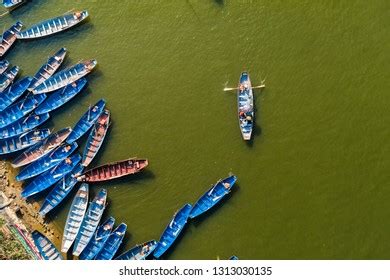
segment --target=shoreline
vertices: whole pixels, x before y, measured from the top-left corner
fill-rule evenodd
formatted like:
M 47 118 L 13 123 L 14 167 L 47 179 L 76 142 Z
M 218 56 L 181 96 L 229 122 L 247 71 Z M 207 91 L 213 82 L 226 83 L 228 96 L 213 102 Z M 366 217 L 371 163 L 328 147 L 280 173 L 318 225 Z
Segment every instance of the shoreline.
M 62 234 L 60 229 L 52 222 L 47 222 L 44 218 L 39 215 L 39 210 L 40 206 L 38 202 L 28 202 L 20 196 L 22 188 L 22 182 L 17 182 L 15 179 L 16 171 L 7 161 L 0 161 L 0 217 L 4 219 L 9 226 L 15 226 L 20 229 L 30 242 L 32 240 L 31 235 L 32 231 L 37 230 L 44 234 L 58 248 L 61 244 L 61 240 Z

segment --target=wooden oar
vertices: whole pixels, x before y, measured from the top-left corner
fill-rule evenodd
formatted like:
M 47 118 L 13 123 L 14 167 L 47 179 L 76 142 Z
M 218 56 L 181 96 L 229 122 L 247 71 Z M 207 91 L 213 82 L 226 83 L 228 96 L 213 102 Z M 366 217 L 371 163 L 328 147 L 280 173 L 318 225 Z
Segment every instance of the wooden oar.
M 237 90 L 240 88 L 238 87 L 236 87 L 234 88 L 225 88 L 222 90 L 226 91 Z M 261 85 L 252 87 L 252 89 L 263 88 L 265 88 L 265 85 L 263 84 Z

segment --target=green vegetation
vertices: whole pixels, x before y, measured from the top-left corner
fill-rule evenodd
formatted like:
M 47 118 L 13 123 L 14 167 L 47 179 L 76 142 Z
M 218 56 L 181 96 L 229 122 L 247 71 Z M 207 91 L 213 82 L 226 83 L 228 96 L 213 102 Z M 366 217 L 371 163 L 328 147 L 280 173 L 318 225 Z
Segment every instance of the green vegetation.
M 5 221 L 4 220 L 0 218 L 0 260 L 21 260 L 30 259 L 29 256 L 22 245 L 14 235 L 10 233 L 11 234 L 6 234 L 3 230 L 3 229 L 5 225 Z

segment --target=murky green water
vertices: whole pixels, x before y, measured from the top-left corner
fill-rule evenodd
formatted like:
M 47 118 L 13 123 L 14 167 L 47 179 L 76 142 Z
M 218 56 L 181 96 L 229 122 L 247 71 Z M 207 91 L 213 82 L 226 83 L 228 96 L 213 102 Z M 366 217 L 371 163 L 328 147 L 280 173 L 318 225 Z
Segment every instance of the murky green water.
M 182 237 L 167 258 L 172 259 L 225 259 L 234 253 L 243 259 L 333 259 L 390 258 L 389 114 L 390 2 L 386 0 L 356 1 L 194 0 L 140 1 L 34 1 L 0 19 L 1 25 L 6 26 L 19 19 L 26 25 L 64 13 L 73 8 L 88 9 L 91 16 L 90 21 L 67 32 L 42 40 L 18 42 L 7 57 L 13 64 L 21 66 L 24 75 L 32 75 L 48 56 L 64 45 L 69 51 L 67 66 L 81 59 L 97 58 L 100 67 L 89 77 L 89 88 L 53 116 L 51 125 L 57 129 L 74 124 L 89 105 L 104 97 L 112 113 L 113 124 L 103 150 L 94 165 L 134 156 L 148 157 L 151 167 L 142 175 L 115 182 L 92 186 L 93 194 L 101 187 L 107 187 L 109 195 L 109 207 L 107 213 L 129 225 L 125 248 L 153 238 L 158 238 L 175 211 L 185 203 L 194 202 L 211 184 L 231 171 L 239 177 L 239 184 L 229 199 L 209 215 L 189 224 Z M 242 70 L 249 70 L 254 85 L 266 77 L 267 90 L 256 93 L 257 126 L 253 142 L 248 145 L 242 141 L 237 122 L 235 93 L 222 92 L 225 82 L 234 87 Z M 53 214 L 62 228 L 69 203 Z

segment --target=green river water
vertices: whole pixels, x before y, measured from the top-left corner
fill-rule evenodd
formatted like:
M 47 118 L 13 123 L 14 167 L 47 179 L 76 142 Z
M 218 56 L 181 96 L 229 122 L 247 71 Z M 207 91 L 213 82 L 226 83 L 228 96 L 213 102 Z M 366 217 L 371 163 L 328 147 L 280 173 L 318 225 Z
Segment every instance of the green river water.
M 82 59 L 97 58 L 98 68 L 88 77 L 89 87 L 67 105 L 53 113 L 49 126 L 57 130 L 65 126 L 73 126 L 89 106 L 104 97 L 112 114 L 113 123 L 103 148 L 92 166 L 133 156 L 147 157 L 151 165 L 142 174 L 117 181 L 92 185 L 91 197 L 102 187 L 108 188 L 109 204 L 105 216 L 111 215 L 128 224 L 128 233 L 121 251 L 143 241 L 158 238 L 176 210 L 187 202 L 194 203 L 214 182 L 232 172 L 238 176 L 238 184 L 231 196 L 214 210 L 197 220 L 189 222 L 181 237 L 165 259 L 225 259 L 234 254 L 243 259 L 390 259 L 390 157 L 389 126 L 390 2 L 386 0 L 327 1 L 267 0 L 195 0 L 61 1 L 35 0 L 0 18 L 1 26 L 7 27 L 19 19 L 27 26 L 74 9 L 88 9 L 90 20 L 70 30 L 45 39 L 17 42 L 6 57 L 12 64 L 20 66 L 24 75 L 33 75 L 47 57 L 63 46 L 69 51 L 65 65 L 69 66 Z M 248 69 L 254 86 L 266 78 L 266 90 L 256 92 L 256 127 L 253 141 L 247 144 L 242 139 L 238 127 L 235 92 L 222 92 L 224 85 L 236 86 L 240 73 Z M 62 229 L 71 199 L 50 216 Z

